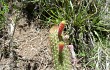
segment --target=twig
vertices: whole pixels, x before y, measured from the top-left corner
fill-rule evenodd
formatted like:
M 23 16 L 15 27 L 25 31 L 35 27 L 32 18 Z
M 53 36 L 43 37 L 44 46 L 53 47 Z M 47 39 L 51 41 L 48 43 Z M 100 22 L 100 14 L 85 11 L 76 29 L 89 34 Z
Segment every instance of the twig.
M 76 57 L 76 55 L 74 51 L 74 46 L 72 45 L 68 45 L 69 50 L 71 54 L 71 61 L 73 68 L 75 67 L 78 61 Z
M 21 18 L 18 14 L 14 22 L 11 17 L 10 20 L 13 22 L 11 22 L 14 26 L 13 25 L 14 29 L 11 31 L 13 31 L 10 39 L 9 46 L 9 53 L 11 50 L 12 45 L 13 46 L 12 42 L 13 44 L 13 38 L 15 31 L 16 27 L 17 23 L 16 25 L 17 21 Z

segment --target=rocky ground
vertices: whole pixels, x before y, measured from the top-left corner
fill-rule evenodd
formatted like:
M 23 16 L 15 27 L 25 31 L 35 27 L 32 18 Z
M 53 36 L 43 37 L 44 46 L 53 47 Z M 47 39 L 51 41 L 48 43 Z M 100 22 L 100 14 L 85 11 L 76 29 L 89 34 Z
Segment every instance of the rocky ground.
M 13 53 L 17 56 L 16 57 L 8 58 L 2 58 L 0 62 L 0 70 L 53 70 L 52 56 L 51 55 L 49 44 L 48 33 L 48 29 L 46 28 L 42 28 L 38 25 L 34 25 L 33 23 L 31 27 L 26 26 L 26 24 L 27 24 L 25 20 L 26 19 L 20 19 L 18 23 L 19 23 L 16 27 L 15 33 L 14 34 L 14 38 L 13 42 L 17 45 L 14 46 L 17 47 L 13 49 Z M 23 23 L 25 26 L 25 27 L 22 28 L 20 27 Z M 38 21 L 34 22 L 35 23 Z

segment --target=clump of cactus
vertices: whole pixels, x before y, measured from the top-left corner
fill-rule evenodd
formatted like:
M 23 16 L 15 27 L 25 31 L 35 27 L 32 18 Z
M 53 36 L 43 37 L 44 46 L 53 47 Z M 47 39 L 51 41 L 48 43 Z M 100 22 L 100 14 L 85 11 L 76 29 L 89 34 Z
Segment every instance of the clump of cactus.
M 63 38 L 64 36 L 63 35 L 63 31 L 65 27 L 66 22 L 64 21 L 62 21 L 59 25 L 57 30 L 56 31 L 56 32 L 51 34 L 51 43 L 52 41 L 51 46 L 53 58 L 54 66 L 56 70 L 71 70 L 72 69 L 71 60 L 71 56 L 70 58 L 71 54 L 68 49 L 66 43 L 65 43 Z

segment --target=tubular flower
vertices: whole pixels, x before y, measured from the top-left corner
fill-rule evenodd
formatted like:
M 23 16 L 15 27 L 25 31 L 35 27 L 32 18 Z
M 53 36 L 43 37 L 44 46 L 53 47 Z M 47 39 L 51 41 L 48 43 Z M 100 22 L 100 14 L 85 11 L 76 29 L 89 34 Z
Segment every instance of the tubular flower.
M 59 52 L 60 54 L 63 50 L 64 46 L 64 42 L 62 41 L 60 42 L 59 43 Z
M 63 21 L 59 24 L 58 35 L 59 36 L 61 36 L 62 32 L 64 29 L 66 23 L 67 22 Z
M 60 42 L 59 43 L 59 58 L 58 59 L 60 64 L 62 65 L 63 63 L 63 53 L 62 53 L 64 46 L 64 42 L 62 41 Z

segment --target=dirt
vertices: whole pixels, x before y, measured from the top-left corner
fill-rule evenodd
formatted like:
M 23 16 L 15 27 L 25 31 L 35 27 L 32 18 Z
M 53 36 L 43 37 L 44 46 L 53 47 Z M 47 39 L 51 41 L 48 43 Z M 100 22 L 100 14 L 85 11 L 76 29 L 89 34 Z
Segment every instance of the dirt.
M 48 33 L 49 29 L 47 28 L 40 28 L 40 26 L 38 25 L 32 24 L 31 27 L 26 26 L 22 28 L 19 27 L 19 25 L 23 24 L 27 24 L 24 18 L 23 19 L 19 19 L 21 20 L 19 21 L 17 27 L 16 25 L 16 30 L 15 30 L 13 42 L 16 44 L 16 48 L 12 50 L 15 52 L 15 53 L 17 57 L 15 60 L 13 58 L 1 59 L 0 64 L 0 70 L 10 70 L 14 69 L 15 70 L 54 70 L 52 61 L 52 57 L 50 49 L 48 36 L 50 35 Z M 10 68 L 11 64 L 12 65 L 12 69 Z M 36 22 L 38 21 L 34 22 L 34 23 L 38 23 Z

